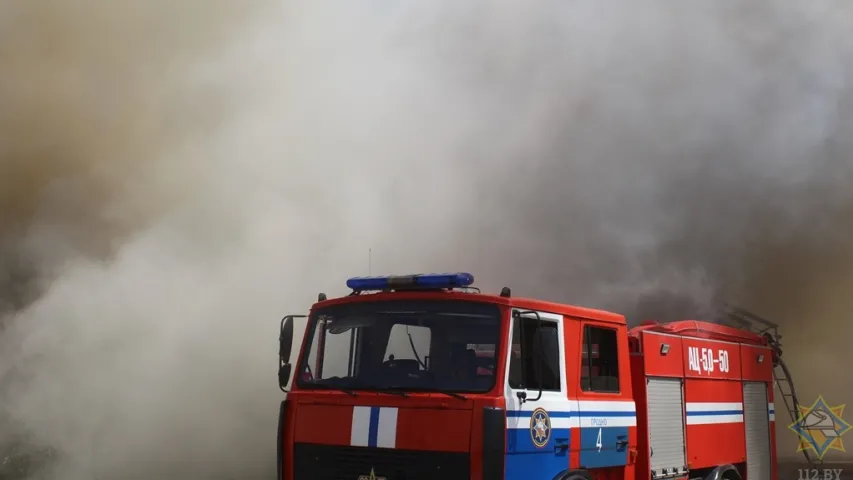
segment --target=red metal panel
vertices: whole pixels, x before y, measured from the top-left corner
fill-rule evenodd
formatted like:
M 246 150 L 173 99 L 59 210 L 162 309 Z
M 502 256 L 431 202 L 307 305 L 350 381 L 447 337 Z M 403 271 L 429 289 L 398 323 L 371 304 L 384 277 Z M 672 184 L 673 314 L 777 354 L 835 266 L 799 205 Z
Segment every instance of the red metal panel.
M 413 394 L 405 400 L 395 396 L 360 392 L 358 397 L 352 397 L 336 392 L 299 392 L 292 396 L 297 397 L 293 441 L 331 445 L 356 445 L 367 441 L 368 429 L 376 430 L 375 435 L 389 434 L 393 445 L 387 448 L 465 452 L 481 448 L 481 440 L 472 441 L 472 428 L 482 429 L 482 417 L 474 420 L 472 407 L 476 404 L 478 413 L 482 406 L 502 406 L 502 401 L 471 395 L 467 402 L 446 398 L 437 394 Z M 365 409 L 377 409 L 376 424 L 370 427 L 362 424 L 360 431 L 356 432 L 355 409 Z
M 685 397 L 687 414 L 686 441 L 688 466 L 692 469 L 709 467 L 731 463 L 734 464 L 745 461 L 745 436 L 742 411 L 742 382 L 717 379 L 689 379 L 685 379 Z M 736 404 L 740 404 L 741 413 L 739 418 L 731 413 Z M 691 415 L 691 412 L 704 410 L 703 414 Z
M 629 451 L 629 464 L 632 457 L 636 459 L 634 467 L 638 478 L 648 479 L 650 470 L 650 453 L 648 421 L 647 388 L 647 375 L 645 371 L 645 360 L 643 354 L 631 354 L 631 371 L 632 375 L 634 400 L 636 405 L 636 416 L 637 420 L 636 433 L 636 448 Z M 626 472 L 625 478 L 634 478 Z
M 743 380 L 748 381 L 757 381 L 772 382 L 773 378 L 773 371 L 771 349 L 746 345 L 741 345 L 741 368 Z M 772 390 L 772 384 L 770 384 L 768 390 Z
M 473 479 L 482 478 L 482 473 L 483 435 L 477 434 L 479 432 L 483 432 L 483 420 L 484 416 L 483 409 L 483 404 L 480 402 L 475 402 L 476 407 L 475 412 L 471 412 L 469 416 L 471 420 L 471 427 L 470 432 L 474 432 L 470 439 L 471 477 Z
M 645 360 L 645 372 L 647 376 L 670 377 L 682 377 L 684 374 L 684 365 L 683 360 L 684 356 L 681 337 L 668 335 L 657 334 L 650 332 L 644 332 L 642 336 L 643 353 Z
M 568 399 L 577 400 L 580 389 L 583 345 L 582 320 L 578 318 L 564 317 L 563 327 L 565 350 L 566 388 Z M 580 449 L 581 441 L 580 428 L 571 428 L 569 432 L 569 468 L 576 469 L 580 468 Z
M 471 437 L 471 424 L 472 412 L 468 410 L 454 410 L 408 409 L 400 408 L 398 414 L 396 448 L 408 450 L 424 450 L 458 452 L 469 452 Z
M 593 469 L 588 472 L 593 480 L 617 480 L 634 479 L 635 472 L 634 471 L 634 465 L 629 464 L 624 467 L 617 467 Z M 649 479 L 647 474 L 646 477 L 640 477 L 645 480 Z
M 730 381 L 719 379 L 685 379 L 685 402 L 711 402 L 742 403 L 742 384 L 738 381 Z
M 566 386 L 566 390 L 568 397 L 572 399 L 577 398 L 580 388 L 583 350 L 583 337 L 582 320 L 577 318 L 564 317 L 563 327 L 564 343 L 566 352 L 565 356 Z
M 293 448 L 295 435 L 294 429 L 289 427 L 295 423 L 296 414 L 293 402 L 288 399 L 286 402 L 284 414 L 285 415 L 284 428 L 281 433 L 282 435 L 280 448 L 282 449 L 281 465 L 283 474 L 281 480 L 293 480 L 293 469 L 289 467 L 292 466 L 294 462 Z
M 349 445 L 353 413 L 353 406 L 325 405 L 307 405 L 303 404 L 297 406 L 295 421 L 294 442 L 300 442 L 333 445 Z
M 683 338 L 682 342 L 685 377 L 690 378 L 712 378 L 738 380 L 741 378 L 740 345 L 731 343 L 709 340 L 689 338 Z
M 580 447 L 582 439 L 581 438 L 580 428 L 571 428 L 569 432 L 570 437 L 569 464 L 569 469 L 580 469 Z
M 635 446 L 638 441 L 638 431 L 637 427 L 629 427 L 629 447 L 627 465 L 625 466 L 623 474 L 626 479 L 634 479 L 637 471 L 641 472 L 644 476 L 648 474 L 649 470 L 638 470 L 638 466 L 636 464 L 636 460 L 638 456 L 638 452 Z

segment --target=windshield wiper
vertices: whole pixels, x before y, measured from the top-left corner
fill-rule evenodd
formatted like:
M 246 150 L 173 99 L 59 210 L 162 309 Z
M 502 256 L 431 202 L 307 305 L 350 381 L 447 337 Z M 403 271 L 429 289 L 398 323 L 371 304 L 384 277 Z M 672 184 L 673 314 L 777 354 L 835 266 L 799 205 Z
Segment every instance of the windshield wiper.
M 381 393 L 385 393 L 389 394 L 396 395 L 403 397 L 409 397 L 409 394 L 405 392 L 403 387 L 399 386 L 380 386 L 368 384 L 358 384 L 358 388 L 367 391 L 373 391 Z
M 434 392 L 439 393 L 455 398 L 462 400 L 466 400 L 469 398 L 468 397 L 462 394 L 456 392 L 441 390 L 433 390 Z
M 320 381 L 314 381 L 308 385 L 312 385 L 342 392 L 350 396 L 355 397 L 358 395 L 355 391 L 345 388 L 332 384 Z
M 455 392 L 441 389 L 429 388 L 419 388 L 411 390 L 413 391 L 429 393 L 439 393 L 455 398 L 462 400 L 466 400 L 469 398 L 462 394 Z
M 354 391 L 339 387 L 330 387 L 335 390 L 340 391 L 350 396 L 355 397 L 357 396 L 357 393 Z
M 384 387 L 382 388 L 376 388 L 375 390 L 380 392 L 385 393 L 396 395 L 407 398 L 411 395 L 401 389 L 394 387 Z

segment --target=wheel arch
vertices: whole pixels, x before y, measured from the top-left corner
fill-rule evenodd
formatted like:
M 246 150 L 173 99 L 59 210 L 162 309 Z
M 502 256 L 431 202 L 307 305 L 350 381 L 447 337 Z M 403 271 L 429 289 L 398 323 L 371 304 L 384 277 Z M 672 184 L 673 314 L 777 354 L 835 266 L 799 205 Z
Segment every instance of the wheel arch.
M 564 470 L 556 475 L 552 480 L 591 480 L 591 476 L 588 470 Z

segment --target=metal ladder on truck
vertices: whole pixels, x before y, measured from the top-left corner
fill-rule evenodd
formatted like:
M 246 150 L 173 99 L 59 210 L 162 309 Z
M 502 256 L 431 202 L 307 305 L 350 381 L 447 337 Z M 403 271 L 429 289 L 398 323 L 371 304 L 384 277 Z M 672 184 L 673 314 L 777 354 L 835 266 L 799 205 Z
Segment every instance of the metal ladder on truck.
M 792 423 L 801 420 L 798 408 L 799 404 L 790 371 L 782 359 L 781 336 L 778 331 L 778 325 L 741 308 L 725 305 L 723 309 L 730 326 L 746 329 L 764 336 L 774 351 L 773 366 L 773 374 L 777 390 L 782 398 Z M 823 461 L 812 456 L 806 448 L 802 452 L 810 468 L 820 465 Z

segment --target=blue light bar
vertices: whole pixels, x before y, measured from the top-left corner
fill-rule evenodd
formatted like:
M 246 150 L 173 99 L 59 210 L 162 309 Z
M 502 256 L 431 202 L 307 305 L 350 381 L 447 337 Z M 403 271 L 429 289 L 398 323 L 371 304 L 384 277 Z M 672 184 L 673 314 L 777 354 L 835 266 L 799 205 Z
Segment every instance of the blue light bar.
M 397 276 L 356 277 L 346 280 L 347 287 L 355 291 L 384 290 L 399 288 L 404 289 L 448 289 L 456 287 L 466 287 L 473 284 L 474 278 L 470 273 L 458 272 L 460 273 L 421 274 Z

